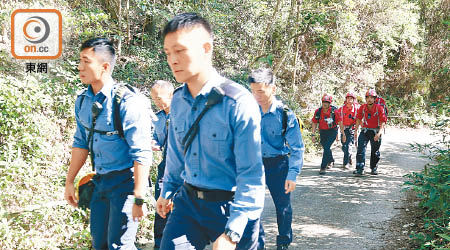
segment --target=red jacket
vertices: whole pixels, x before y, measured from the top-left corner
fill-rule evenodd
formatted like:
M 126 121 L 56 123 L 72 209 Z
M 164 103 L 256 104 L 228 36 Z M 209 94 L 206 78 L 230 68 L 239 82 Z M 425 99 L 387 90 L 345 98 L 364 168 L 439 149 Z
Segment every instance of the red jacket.
M 346 126 L 350 126 L 355 125 L 356 121 L 356 117 L 359 105 L 355 104 L 352 104 L 352 108 L 351 109 L 347 108 L 347 105 L 345 105 L 340 108 L 336 111 L 336 115 L 339 115 L 339 120 L 343 121 L 343 125 Z
M 332 123 L 330 128 L 326 120 L 324 119 L 330 120 L 328 119 L 332 119 L 331 110 L 332 112 L 332 108 L 330 105 L 330 107 L 327 111 L 327 112 L 322 108 L 320 116 L 320 120 L 317 120 L 316 117 L 318 114 L 319 109 L 317 109 L 314 113 L 312 120 L 313 123 L 319 123 L 319 129 L 322 130 L 327 130 L 331 128 L 336 128 L 337 123 L 340 121 L 339 115 L 337 115 L 337 110 L 335 110 L 335 121 Z
M 371 109 L 369 110 L 368 106 L 367 104 L 363 104 L 359 109 L 357 115 L 357 119 L 361 120 L 362 125 L 360 125 L 364 128 L 379 128 L 380 124 L 386 122 L 387 118 L 385 114 L 384 109 L 381 105 L 375 104 L 373 104 Z

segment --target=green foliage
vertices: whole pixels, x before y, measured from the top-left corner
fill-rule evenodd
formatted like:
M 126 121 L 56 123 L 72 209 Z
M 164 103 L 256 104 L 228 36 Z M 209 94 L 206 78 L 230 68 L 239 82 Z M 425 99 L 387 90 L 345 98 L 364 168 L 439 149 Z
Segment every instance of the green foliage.
M 436 124 L 435 129 L 443 139 L 432 143 L 423 145 L 419 144 L 412 145 L 413 149 L 426 155 L 433 163 L 426 166 L 423 172 L 418 173 L 414 172 L 406 176 L 410 179 L 405 184 L 415 191 L 417 195 L 421 200 L 420 205 L 424 210 L 424 218 L 425 226 L 423 232 L 415 232 L 410 236 L 421 244 L 421 249 L 433 249 L 450 247 L 450 142 L 449 138 L 450 134 L 449 128 L 450 122 L 449 113 L 450 115 L 450 98 L 447 97 L 445 101 L 434 105 L 435 108 L 445 110 L 445 115 L 439 119 Z
M 0 249 L 90 249 L 90 241 L 87 213 L 67 206 L 62 197 L 74 126 L 73 108 L 76 92 L 83 88 L 77 76 L 78 51 L 82 40 L 96 36 L 105 36 L 113 39 L 119 55 L 113 76 L 116 80 L 129 82 L 145 91 L 153 81 L 161 79 L 175 82 L 163 52 L 162 28 L 171 17 L 182 12 L 198 12 L 211 22 L 215 34 L 214 45 L 214 64 L 223 74 L 245 86 L 249 69 L 267 65 L 275 70 L 281 97 L 306 124 L 304 139 L 307 154 L 317 151 L 319 145 L 312 143 L 310 134 L 312 112 L 320 103 L 320 97 L 325 92 L 333 94 L 338 105 L 343 101 L 346 91 L 354 89 L 361 97 L 368 87 L 376 86 L 386 99 L 392 116 L 411 117 L 407 119 L 390 119 L 391 123 L 411 126 L 437 124 L 448 128 L 448 99 L 443 98 L 450 95 L 448 81 L 450 72 L 448 61 L 449 33 L 448 4 L 443 0 L 371 0 L 365 1 L 343 0 L 300 1 L 290 0 L 267 1 L 245 0 L 189 1 L 104 0 L 84 1 L 39 0 L 35 1 L 3 1 L 0 13 L 0 24 L 8 24 L 13 10 L 21 8 L 58 8 L 63 14 L 64 49 L 62 58 L 50 63 L 48 74 L 24 75 L 23 62 L 11 59 L 7 43 L 0 43 Z M 431 216 L 448 209 L 446 187 L 441 181 L 443 153 L 434 156 L 437 165 L 431 165 L 425 173 L 417 173 L 410 182 L 426 200 L 422 204 L 431 218 L 428 224 L 432 234 L 417 233 L 424 243 L 438 245 L 448 240 L 448 222 Z M 142 223 L 137 241 L 144 243 L 151 238 L 151 226 L 153 218 L 149 216 Z M 0 35 L 10 33 L 8 25 L 0 25 Z M 160 152 L 155 154 L 154 169 L 161 158 Z M 50 206 L 43 206 L 55 201 L 63 202 Z M 156 171 L 152 170 L 152 180 L 156 180 Z M 435 151 L 423 145 L 422 150 Z M 437 102 L 429 108 L 430 100 Z
M 389 96 L 385 96 L 386 103 L 389 110 L 389 116 L 388 123 L 391 125 L 400 125 L 409 127 L 428 126 L 433 125 L 436 121 L 436 111 L 431 105 L 427 104 L 423 96 L 418 93 L 411 94 L 413 95 L 403 97 Z

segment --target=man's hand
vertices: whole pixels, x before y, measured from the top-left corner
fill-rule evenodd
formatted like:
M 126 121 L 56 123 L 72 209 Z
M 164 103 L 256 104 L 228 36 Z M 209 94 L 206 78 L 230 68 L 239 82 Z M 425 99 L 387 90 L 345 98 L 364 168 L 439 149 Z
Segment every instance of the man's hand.
M 339 133 L 338 133 L 335 140 L 337 141 L 335 142 L 339 142 Z
M 78 202 L 76 199 L 75 195 L 75 191 L 74 184 L 72 183 L 66 183 L 65 186 L 65 191 L 64 196 L 68 203 L 69 204 L 74 207 L 78 207 Z
M 146 214 L 146 212 L 145 205 L 140 205 L 133 204 L 132 211 L 132 215 L 133 221 L 140 221 Z
M 290 180 L 286 180 L 285 183 L 285 188 L 286 192 L 285 193 L 287 194 L 295 190 L 296 186 L 296 183 L 294 181 Z
M 162 218 L 166 218 L 166 216 L 170 211 L 172 207 L 172 201 L 168 199 L 165 199 L 160 196 L 157 201 L 156 204 L 156 208 L 157 212 Z
M 381 137 L 381 133 L 377 133 L 374 137 L 374 141 L 379 141 L 380 137 Z
M 231 241 L 227 235 L 223 234 L 216 239 L 216 240 L 213 245 L 213 250 L 234 250 L 236 247 L 236 243 Z
M 358 134 L 355 130 L 354 139 L 355 148 L 356 147 L 358 147 Z
M 314 142 L 315 144 L 316 140 L 316 136 L 314 133 L 312 136 L 312 142 Z

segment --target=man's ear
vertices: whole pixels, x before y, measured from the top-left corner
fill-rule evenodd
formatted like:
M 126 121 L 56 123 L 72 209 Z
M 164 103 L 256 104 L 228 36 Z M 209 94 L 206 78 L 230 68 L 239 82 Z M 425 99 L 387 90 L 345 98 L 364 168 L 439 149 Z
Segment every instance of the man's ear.
M 103 62 L 102 64 L 102 68 L 106 73 L 111 74 L 111 66 L 109 62 Z
M 203 45 L 204 52 L 207 54 L 211 54 L 213 49 L 212 41 L 206 41 Z
M 272 87 L 273 94 L 275 95 L 276 93 L 277 88 L 275 84 L 272 84 L 271 88 Z

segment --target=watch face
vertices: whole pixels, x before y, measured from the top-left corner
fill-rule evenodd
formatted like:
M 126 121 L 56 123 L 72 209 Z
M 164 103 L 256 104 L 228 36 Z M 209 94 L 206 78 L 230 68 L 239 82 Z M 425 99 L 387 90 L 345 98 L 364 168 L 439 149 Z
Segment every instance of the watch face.
M 143 199 L 139 198 L 135 198 L 134 204 L 135 202 L 135 204 L 141 206 L 139 205 L 143 205 L 144 201 Z
M 239 234 L 233 231 L 229 230 L 227 230 L 226 234 L 230 239 L 231 241 L 237 243 L 235 242 L 239 242 L 240 237 Z

